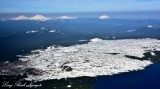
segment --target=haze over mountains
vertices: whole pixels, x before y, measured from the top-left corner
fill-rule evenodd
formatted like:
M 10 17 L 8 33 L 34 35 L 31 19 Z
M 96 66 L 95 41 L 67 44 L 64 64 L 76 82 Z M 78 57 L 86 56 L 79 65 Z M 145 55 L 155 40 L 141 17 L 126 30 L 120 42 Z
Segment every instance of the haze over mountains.
M 14 18 L 10 18 L 13 20 L 28 20 L 41 21 L 53 20 L 53 18 L 51 18 L 41 15 L 37 14 L 37 15 L 30 17 L 29 17 L 22 15 L 19 16 Z M 54 18 L 57 19 L 64 20 L 71 19 L 75 19 L 79 17 L 74 16 L 70 16 L 64 15 L 62 16 Z M 106 15 L 102 15 L 96 18 L 103 19 L 109 19 L 110 17 Z
M 27 17 L 23 15 L 17 16 L 19 17 L 12 18 L 12 20 L 30 20 L 43 21 L 50 20 L 51 18 L 46 17 L 42 15 L 38 15 L 38 14 L 34 16 L 29 18 L 30 17 Z
M 27 17 L 23 15 L 17 16 L 19 17 L 12 18 L 12 20 L 31 20 L 40 21 L 44 21 L 51 20 L 53 18 L 49 18 L 42 15 L 37 14 L 37 15 L 34 16 L 29 18 L 30 17 Z M 69 19 L 76 19 L 78 17 L 72 16 L 64 16 L 66 15 L 59 17 L 55 18 L 58 19 L 62 19 L 60 20 Z

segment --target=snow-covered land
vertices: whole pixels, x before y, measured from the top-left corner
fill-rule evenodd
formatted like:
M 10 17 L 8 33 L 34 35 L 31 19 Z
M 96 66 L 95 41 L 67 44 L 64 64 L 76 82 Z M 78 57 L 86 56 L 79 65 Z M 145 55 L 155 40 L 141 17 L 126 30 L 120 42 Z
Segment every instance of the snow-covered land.
M 59 46 L 60 47 L 51 46 L 44 50 L 34 50 L 32 55 L 25 56 L 23 56 L 27 58 L 20 58 L 23 62 L 27 62 L 27 68 L 33 68 L 39 70 L 41 70 L 41 74 L 36 76 L 31 74 L 25 79 L 30 80 L 36 80 L 38 81 L 52 79 L 56 79 L 67 78 L 85 76 L 89 76 L 110 75 L 117 74 L 119 73 L 133 71 L 142 70 L 147 66 L 151 64 L 152 64 L 152 62 L 148 60 L 140 60 L 132 59 L 125 57 L 125 55 L 129 55 L 139 57 L 143 57 L 146 50 L 151 50 L 155 49 L 160 51 L 159 46 L 160 48 L 160 40 L 152 39 L 135 39 L 115 40 L 102 40 L 97 38 L 90 40 L 92 41 L 87 44 L 77 45 L 67 47 L 63 47 Z M 113 53 L 117 53 L 115 54 L 113 56 Z
M 52 19 L 47 17 L 46 17 L 42 15 L 37 14 L 37 15 L 34 16 L 29 18 L 30 17 L 28 17 L 21 15 L 17 17 L 11 19 L 14 20 L 28 20 L 41 21 L 46 21 Z
M 98 18 L 100 19 L 109 19 L 110 17 L 106 15 L 103 15 Z
M 60 16 L 62 17 L 58 17 L 56 18 L 62 20 L 69 19 L 76 19 L 78 17 L 72 16 Z
M 52 18 L 48 18 L 42 15 L 36 15 L 28 19 L 38 21 L 43 21 L 50 20 Z
M 14 20 L 28 20 L 29 18 L 25 16 L 21 15 L 19 16 L 11 19 Z

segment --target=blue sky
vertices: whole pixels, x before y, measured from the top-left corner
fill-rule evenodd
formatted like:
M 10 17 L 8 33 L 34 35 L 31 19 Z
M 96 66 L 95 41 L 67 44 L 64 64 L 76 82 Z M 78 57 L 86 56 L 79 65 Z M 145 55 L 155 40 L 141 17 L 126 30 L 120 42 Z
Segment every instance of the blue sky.
M 95 12 L 112 11 L 159 11 L 160 9 L 160 0 L 0 0 L 0 13 L 17 12 L 38 12 L 43 13 L 43 12 L 47 13 L 58 12 Z

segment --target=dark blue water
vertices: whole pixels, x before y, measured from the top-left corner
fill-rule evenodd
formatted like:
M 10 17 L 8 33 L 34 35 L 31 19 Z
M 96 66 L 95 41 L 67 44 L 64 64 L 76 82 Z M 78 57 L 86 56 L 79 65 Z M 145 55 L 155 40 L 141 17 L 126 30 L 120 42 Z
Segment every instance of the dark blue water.
M 106 40 L 127 39 L 150 38 L 160 39 L 160 20 L 156 19 L 114 19 L 100 20 L 97 18 L 78 18 L 80 19 L 68 20 L 62 20 L 40 21 L 13 21 L 9 20 L 5 21 L 0 21 L 0 61 L 5 61 L 7 60 L 12 62 L 18 60 L 18 55 L 25 55 L 30 54 L 31 50 L 40 49 L 44 49 L 49 46 L 54 45 L 68 46 L 78 44 L 82 44 L 86 43 L 93 38 L 100 38 Z M 112 76 L 101 76 L 94 78 L 90 78 L 84 77 L 72 79 L 64 80 L 66 79 L 58 80 L 50 80 L 42 82 L 43 85 L 42 89 L 48 89 L 52 88 L 56 86 L 60 89 L 66 89 L 66 87 L 62 87 L 71 83 L 74 87 L 73 89 L 77 88 L 80 89 L 136 89 L 160 89 L 159 85 L 160 77 L 159 78 L 160 72 L 160 64 L 156 63 L 148 67 L 144 70 L 135 72 L 125 73 Z M 27 33 L 27 31 L 31 31 L 33 30 L 38 31 L 35 33 Z M 87 42 L 82 42 L 77 40 L 88 40 Z M 51 30 L 57 30 L 53 33 L 48 32 Z M 43 26 L 46 29 L 42 29 Z M 4 76 L 1 76 L 2 80 Z M 150 25 L 151 27 L 147 27 Z
M 160 64 L 156 64 L 146 67 L 146 69 L 141 71 L 126 73 L 110 76 L 103 76 L 97 77 L 97 81 L 94 84 L 94 88 L 97 89 L 160 89 L 160 76 L 159 78 L 160 72 Z
M 159 39 L 160 37 L 159 35 L 160 31 L 160 22 L 159 20 L 151 19 L 145 19 L 147 20 L 139 19 L 117 19 L 99 20 L 98 18 L 88 19 L 83 19 L 79 18 L 81 19 L 69 20 L 60 20 L 44 21 L 46 22 L 40 21 L 9 21 L 11 20 L 5 21 L 0 21 L 0 61 L 6 60 L 10 60 L 10 61 L 18 59 L 16 56 L 17 55 L 23 54 L 30 53 L 31 50 L 45 48 L 52 45 L 58 45 L 67 46 L 75 44 L 87 43 L 85 42 L 80 42 L 77 40 L 89 40 L 96 37 L 103 39 L 113 39 L 113 37 L 116 37 L 116 39 L 147 38 L 155 38 Z M 35 30 L 39 32 L 27 34 L 26 32 L 29 31 L 33 31 L 31 30 Z M 56 30 L 56 32 L 54 33 L 50 33 L 49 31 L 51 30 Z M 147 27 L 148 25 L 152 25 L 153 27 L 151 28 Z M 131 30 L 134 32 L 126 32 L 129 31 Z M 43 27 L 46 29 L 41 29 Z

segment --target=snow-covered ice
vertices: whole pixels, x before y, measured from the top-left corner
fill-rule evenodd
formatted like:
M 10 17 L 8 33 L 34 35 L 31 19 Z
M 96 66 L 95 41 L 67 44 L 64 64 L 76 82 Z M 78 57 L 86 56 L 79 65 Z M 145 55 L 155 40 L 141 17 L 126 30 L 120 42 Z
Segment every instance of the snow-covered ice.
M 56 32 L 56 30 L 51 30 L 48 32 L 52 33 Z
M 77 41 L 84 42 L 89 40 L 79 40 Z
M 102 41 L 102 39 L 96 38 L 90 40 L 91 42 Z
M 150 28 L 154 27 L 151 25 L 146 26 L 149 28 Z
M 151 64 L 152 64 L 152 62 L 148 60 L 142 60 L 144 61 L 133 59 L 132 59 L 125 57 L 125 55 L 129 55 L 139 57 L 143 57 L 146 50 L 151 50 L 160 47 L 160 40 L 154 39 L 135 39 L 115 40 L 104 40 L 98 38 L 92 39 L 90 43 L 80 45 L 76 45 L 67 47 L 63 47 L 59 46 L 60 47 L 51 46 L 44 50 L 35 50 L 31 52 L 36 52 L 36 54 L 32 54 L 27 56 L 23 56 L 26 58 L 20 58 L 23 62 L 27 62 L 27 68 L 32 68 L 43 71 L 40 75 L 28 75 L 27 80 L 35 80 L 39 81 L 43 80 L 54 79 L 68 78 L 84 76 L 93 76 L 91 77 L 102 75 L 107 75 L 120 74 L 118 73 L 133 71 L 142 70 L 147 66 Z M 112 55 L 112 53 L 120 53 L 116 55 Z
M 125 32 L 135 32 L 137 30 L 128 30 Z
M 39 28 L 43 30 L 46 28 L 44 27 Z
M 29 33 L 37 33 L 39 31 L 35 30 L 33 30 L 25 32 L 28 34 Z
M 73 86 L 71 85 L 67 85 L 67 88 L 71 88 Z

